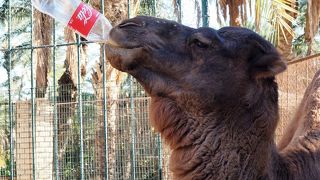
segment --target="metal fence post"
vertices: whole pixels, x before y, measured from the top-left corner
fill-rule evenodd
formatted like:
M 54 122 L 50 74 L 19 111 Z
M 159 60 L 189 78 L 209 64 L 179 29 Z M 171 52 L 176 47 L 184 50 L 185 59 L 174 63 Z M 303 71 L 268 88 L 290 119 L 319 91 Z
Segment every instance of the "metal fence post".
M 78 73 L 77 81 L 78 99 L 78 114 L 80 129 L 80 179 L 83 180 L 84 180 L 84 156 L 83 147 L 84 143 L 83 136 L 83 126 L 82 107 L 82 99 L 81 80 L 81 65 L 80 54 L 81 56 L 80 48 L 81 42 L 80 44 L 80 39 L 79 35 L 75 35 L 77 36 L 77 57 L 78 65 L 77 69 Z
M 163 179 L 162 174 L 163 170 L 162 169 L 163 164 L 162 159 L 163 154 L 162 151 L 162 147 L 161 138 L 160 134 L 157 134 L 157 138 L 158 150 L 158 166 L 159 180 L 162 180 Z
M 12 100 L 11 87 L 12 79 L 11 70 L 12 66 L 11 57 L 12 50 L 11 43 L 11 0 L 9 0 L 8 3 L 8 50 L 7 50 L 9 54 L 8 55 L 9 64 L 8 77 L 9 81 L 8 86 L 9 104 L 8 102 L 9 108 L 9 115 L 8 113 L 9 119 L 10 137 L 10 179 L 13 180 L 14 178 L 14 148 L 13 129 L 13 117 L 12 110 L 13 112 L 12 105 Z
M 57 105 L 56 86 L 56 42 L 55 21 L 53 20 L 53 60 L 52 58 L 53 64 L 52 68 L 53 72 L 53 112 L 54 120 L 53 118 L 54 128 L 54 156 L 53 154 L 54 162 L 54 175 L 56 180 L 59 180 L 59 170 L 58 147 L 58 124 L 57 109 Z
M 136 134 L 135 130 L 136 126 L 135 119 L 134 105 L 133 94 L 133 78 L 134 77 L 130 76 L 129 87 L 130 85 L 130 119 L 131 137 L 131 147 L 130 145 L 131 151 L 131 160 L 132 164 L 131 169 L 131 179 L 134 180 L 136 179 L 136 165 L 135 154 Z M 127 1 L 128 5 L 128 18 L 130 18 L 131 14 L 130 8 L 131 6 L 131 1 L 129 0 Z
M 182 14 L 181 7 L 182 3 L 181 5 L 181 0 L 177 0 L 176 2 L 178 7 L 178 22 L 181 23 L 182 21 Z
M 131 75 L 130 78 L 130 110 L 131 114 L 130 118 L 131 134 L 131 153 L 132 171 L 132 175 L 131 179 L 134 180 L 136 179 L 136 157 L 135 159 L 136 154 L 135 150 L 136 144 L 136 122 L 134 108 L 133 91 L 133 79 Z
M 203 27 L 207 27 L 209 26 L 209 22 L 208 9 L 208 0 L 202 0 L 202 25 Z
M 152 0 L 152 15 L 155 16 L 156 16 L 156 1 L 158 0 Z
M 35 96 L 34 79 L 34 71 L 33 67 L 34 63 L 33 55 L 34 51 L 33 46 L 33 16 L 34 10 L 35 9 L 31 8 L 31 30 L 31 116 L 32 134 L 32 179 L 34 180 L 36 179 L 36 175 L 35 173 L 36 169 L 35 154 L 36 134 L 35 130 L 36 130 L 35 114 L 35 99 L 34 94 Z
M 101 45 L 102 51 L 102 60 L 103 82 L 103 115 L 104 133 L 104 149 L 105 157 L 104 162 L 105 160 L 104 173 L 104 179 L 107 180 L 108 180 L 109 169 L 108 154 L 108 133 L 107 114 L 108 116 L 107 107 L 107 100 L 106 83 L 106 59 L 105 44 L 103 44 Z M 100 7 L 101 7 L 100 11 L 104 16 L 104 0 L 100 0 Z

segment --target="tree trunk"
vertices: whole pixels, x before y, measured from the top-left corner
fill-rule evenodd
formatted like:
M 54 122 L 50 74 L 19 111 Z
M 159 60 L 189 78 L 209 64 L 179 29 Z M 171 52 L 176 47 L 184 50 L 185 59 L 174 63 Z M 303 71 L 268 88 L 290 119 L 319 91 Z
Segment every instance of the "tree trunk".
M 48 84 L 48 74 L 51 68 L 50 69 L 50 64 L 52 57 L 51 49 L 49 48 L 40 48 L 35 50 L 36 70 L 36 96 L 37 98 L 41 98 L 45 96 Z M 34 34 L 34 46 L 50 45 L 52 40 L 52 18 L 42 13 L 37 10 L 34 10 L 34 20 L 33 24 L 34 24 L 33 30 Z
M 106 96 L 108 101 L 106 109 L 107 109 L 107 123 L 108 137 L 107 141 L 108 145 L 108 175 L 109 179 L 116 179 L 116 136 L 117 125 L 116 127 L 117 113 L 118 105 L 116 100 L 118 99 L 120 92 L 121 76 L 121 72 L 111 67 L 107 60 L 105 65 L 106 69 L 106 80 L 108 83 L 106 91 Z M 97 175 L 97 179 L 104 179 L 105 169 L 105 145 L 104 134 L 106 133 L 104 129 L 103 114 L 103 82 L 102 59 L 102 55 L 99 62 L 97 63 L 93 73 L 92 74 L 92 81 L 98 103 L 97 108 L 98 118 L 96 124 L 96 131 L 95 146 L 98 172 Z M 111 23 L 113 25 L 114 25 L 127 18 L 128 7 L 127 0 L 112 0 L 108 1 L 104 1 L 104 11 L 107 18 Z M 91 2 L 93 7 L 99 10 L 100 6 L 100 0 L 95 0 Z
M 241 21 L 245 21 L 246 19 L 246 10 L 245 6 L 247 5 L 245 0 L 217 0 L 216 4 L 216 8 L 220 10 L 221 10 L 223 18 L 226 20 L 227 18 L 227 11 L 229 14 L 229 25 L 232 26 L 241 26 Z M 218 10 L 217 17 L 218 22 L 221 22 L 221 20 L 219 17 L 220 14 Z
M 66 85 L 66 84 L 75 86 L 76 87 L 78 83 L 78 63 L 77 46 L 75 45 L 70 45 L 72 46 L 67 46 L 66 56 L 65 65 L 64 63 L 65 71 L 58 81 L 59 81 L 59 85 Z M 80 74 L 82 78 L 86 75 L 86 69 L 85 69 L 87 61 L 87 46 L 88 45 L 84 44 L 80 47 L 80 61 L 81 65 Z M 68 28 L 65 28 L 64 33 L 65 41 L 68 43 L 72 43 L 76 42 L 76 35 L 73 31 Z M 82 41 L 85 38 L 81 38 Z
M 306 20 L 305 35 L 305 39 L 308 46 L 307 55 L 311 55 L 312 53 L 312 48 L 313 40 L 319 28 L 320 18 L 320 1 L 318 0 L 308 0 L 307 9 Z
M 73 138 L 73 133 L 66 133 L 71 130 L 75 113 L 76 105 L 75 103 L 77 98 L 78 70 L 78 64 L 77 45 L 70 45 L 72 46 L 67 46 L 65 64 L 65 71 L 58 81 L 59 86 L 57 91 L 58 91 L 57 101 L 58 103 L 57 107 L 58 119 L 58 125 L 59 159 L 60 167 L 63 168 L 63 161 L 66 149 L 70 144 L 69 140 Z M 80 61 L 81 65 L 81 77 L 84 77 L 86 72 L 85 68 L 87 60 L 87 44 L 81 46 L 80 53 L 81 57 Z M 71 30 L 65 27 L 64 35 L 66 43 L 71 43 L 76 42 L 76 34 Z M 61 178 L 63 179 L 63 171 L 61 168 L 60 173 Z
M 121 73 L 112 67 L 108 64 L 106 64 L 106 75 L 107 79 L 106 94 L 108 100 L 106 110 L 107 118 L 107 126 L 108 136 L 107 140 L 108 146 L 108 173 L 109 179 L 116 179 L 115 173 L 116 163 L 116 134 L 117 126 L 116 126 L 118 110 L 118 103 L 117 99 L 119 98 L 120 90 L 120 82 Z M 100 58 L 100 63 L 96 67 L 92 75 L 92 81 L 96 96 L 97 102 L 97 110 L 96 133 L 95 144 L 97 163 L 98 179 L 104 179 L 105 169 L 105 141 L 104 137 L 105 133 L 103 117 L 103 79 L 102 62 L 102 58 Z
M 241 19 L 239 11 L 239 7 L 241 6 L 241 2 L 238 0 L 233 0 L 229 1 L 229 10 L 230 22 L 230 26 L 241 26 Z

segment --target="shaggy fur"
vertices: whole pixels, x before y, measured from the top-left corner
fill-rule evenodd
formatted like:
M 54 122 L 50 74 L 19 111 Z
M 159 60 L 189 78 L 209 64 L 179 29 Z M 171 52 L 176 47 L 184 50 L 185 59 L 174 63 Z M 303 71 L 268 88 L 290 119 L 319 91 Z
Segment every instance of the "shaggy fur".
M 149 17 L 140 16 L 123 22 L 111 30 L 109 44 L 107 48 L 107 55 L 112 66 L 133 76 L 139 81 L 151 98 L 151 123 L 162 136 L 172 150 L 170 167 L 175 180 L 186 180 L 259 179 L 290 179 L 303 180 L 320 179 L 320 135 L 318 126 L 310 121 L 301 128 L 293 127 L 282 147 L 282 151 L 278 150 L 274 141 L 274 134 L 278 119 L 278 97 L 277 86 L 274 76 L 285 70 L 286 66 L 273 46 L 254 32 L 244 28 L 228 27 L 217 30 L 206 28 L 193 29 L 171 21 Z M 298 120 L 302 125 L 305 120 Z

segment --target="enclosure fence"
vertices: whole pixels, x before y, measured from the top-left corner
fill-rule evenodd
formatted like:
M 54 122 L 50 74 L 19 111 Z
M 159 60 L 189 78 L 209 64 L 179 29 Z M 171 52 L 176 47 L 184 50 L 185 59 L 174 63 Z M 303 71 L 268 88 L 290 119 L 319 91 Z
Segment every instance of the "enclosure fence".
M 65 42 L 55 30 L 61 28 L 61 24 L 53 23 L 52 34 L 52 44 L 35 45 L 33 41 L 33 8 L 27 7 L 31 10 L 29 22 L 31 27 L 26 29 L 29 33 L 26 37 L 30 39 L 30 43 L 17 45 L 12 41 L 18 38 L 15 34 L 16 30 L 12 23 L 16 10 L 11 4 L 18 1 L 7 0 L 8 4 L 6 8 L 7 13 L 3 20 L 7 22 L 6 37 L 6 45 L 0 49 L 0 57 L 6 60 L 4 64 L 7 71 L 7 84 L 0 93 L 0 179 L 16 179 L 20 180 L 41 179 L 99 179 L 122 180 L 153 180 L 170 179 L 170 172 L 168 168 L 169 151 L 162 142 L 160 137 L 149 124 L 149 105 L 150 99 L 136 81 L 131 77 L 124 76 L 122 82 L 118 84 L 108 81 L 107 65 L 104 51 L 98 52 L 97 59 L 101 59 L 102 80 L 100 85 L 93 87 L 92 82 L 84 81 L 81 75 L 82 69 L 81 65 L 83 46 L 91 45 L 98 49 L 104 48 L 104 44 L 98 45 L 91 42 L 82 41 L 78 35 L 75 42 Z M 315 73 L 319 69 L 320 57 L 316 55 L 305 60 L 293 63 L 288 65 L 288 70 L 277 77 L 280 95 L 281 120 L 277 133 L 277 140 L 283 133 L 284 127 L 292 116 L 296 107 L 301 99 L 305 89 Z M 51 74 L 49 82 L 53 85 L 45 88 L 36 87 L 36 65 L 35 58 L 37 51 L 43 49 L 48 49 L 52 56 L 51 62 L 52 66 Z M 66 50 L 70 47 L 77 51 L 75 56 L 77 76 L 75 84 L 65 84 L 58 82 L 59 70 L 63 68 Z M 26 58 L 30 64 L 26 74 L 26 81 L 22 80 L 20 84 L 31 83 L 20 89 L 15 77 L 14 64 L 22 57 Z M 202 0 L 202 26 L 208 26 L 209 18 L 207 10 L 208 0 Z M 130 0 L 128 0 L 128 13 L 130 17 Z M 102 10 L 104 2 L 100 1 Z M 181 8 L 178 15 L 181 16 Z M 181 0 L 177 3 L 181 5 Z M 178 21 L 182 20 L 178 17 Z

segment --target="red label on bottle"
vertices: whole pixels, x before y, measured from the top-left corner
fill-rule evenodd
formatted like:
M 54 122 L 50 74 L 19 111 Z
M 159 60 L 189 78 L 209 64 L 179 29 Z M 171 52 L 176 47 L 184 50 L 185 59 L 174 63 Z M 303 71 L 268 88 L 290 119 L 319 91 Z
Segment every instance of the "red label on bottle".
M 85 36 L 87 36 L 100 14 L 99 12 L 88 5 L 82 2 L 81 2 L 73 14 L 68 24 L 68 26 L 77 31 L 81 34 Z

